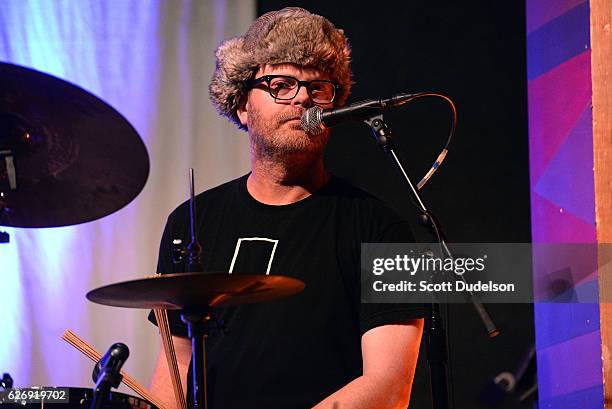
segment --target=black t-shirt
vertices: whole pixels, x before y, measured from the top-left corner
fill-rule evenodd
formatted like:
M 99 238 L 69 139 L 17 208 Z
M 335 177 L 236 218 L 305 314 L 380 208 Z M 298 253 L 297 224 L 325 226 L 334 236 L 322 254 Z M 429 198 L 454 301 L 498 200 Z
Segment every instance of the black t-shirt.
M 199 240 L 202 246 L 202 262 L 204 271 L 238 274 L 281 274 L 305 281 L 305 289 L 297 295 L 276 301 L 220 309 L 216 314 L 226 323 L 228 334 L 215 333 L 206 341 L 209 408 L 303 408 L 310 407 L 362 374 L 360 338 L 367 331 L 378 326 L 423 317 L 426 311 L 417 305 L 360 304 L 360 244 L 368 242 L 414 242 L 409 225 L 379 200 L 335 177 L 319 191 L 296 203 L 280 206 L 265 205 L 253 199 L 246 189 L 247 175 L 198 195 L 196 201 Z M 172 239 L 181 239 L 185 244 L 189 242 L 189 206 L 185 202 L 169 216 L 160 247 L 158 273 L 170 273 L 186 271 L 183 263 L 173 264 L 171 254 Z M 176 311 L 169 311 L 172 333 L 186 337 L 186 328 Z

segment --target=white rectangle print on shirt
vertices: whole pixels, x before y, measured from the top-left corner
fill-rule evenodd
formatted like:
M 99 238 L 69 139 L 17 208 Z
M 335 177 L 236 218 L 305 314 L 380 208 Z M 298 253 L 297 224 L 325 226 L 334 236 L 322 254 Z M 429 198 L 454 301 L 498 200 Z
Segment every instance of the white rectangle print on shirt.
M 269 275 L 272 264 L 279 240 L 274 239 L 255 237 L 249 237 L 245 238 L 238 238 L 234 253 L 228 273 L 232 274 L 235 269 L 238 274 L 262 274 Z

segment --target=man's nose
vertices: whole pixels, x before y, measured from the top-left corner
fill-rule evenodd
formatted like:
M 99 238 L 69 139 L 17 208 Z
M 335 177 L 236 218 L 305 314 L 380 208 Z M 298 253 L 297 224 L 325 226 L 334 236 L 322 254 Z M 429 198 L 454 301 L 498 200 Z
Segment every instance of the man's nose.
M 300 105 L 306 108 L 311 108 L 314 104 L 310 98 L 308 94 L 307 89 L 305 86 L 301 86 L 297 94 L 293 99 L 292 101 L 292 105 Z

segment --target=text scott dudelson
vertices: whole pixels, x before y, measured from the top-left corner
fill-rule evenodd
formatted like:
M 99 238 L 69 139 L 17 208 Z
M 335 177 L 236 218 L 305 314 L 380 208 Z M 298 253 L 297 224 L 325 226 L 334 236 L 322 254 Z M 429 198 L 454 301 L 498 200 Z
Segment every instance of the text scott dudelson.
M 418 284 L 405 280 L 395 283 L 384 283 L 379 280 L 373 283 L 373 290 L 379 292 L 395 291 L 404 292 L 457 292 L 469 291 L 476 292 L 515 292 L 515 284 L 511 283 L 495 283 L 491 281 L 486 282 L 478 281 L 474 283 L 466 283 L 460 280 L 453 282 L 432 283 L 422 280 Z

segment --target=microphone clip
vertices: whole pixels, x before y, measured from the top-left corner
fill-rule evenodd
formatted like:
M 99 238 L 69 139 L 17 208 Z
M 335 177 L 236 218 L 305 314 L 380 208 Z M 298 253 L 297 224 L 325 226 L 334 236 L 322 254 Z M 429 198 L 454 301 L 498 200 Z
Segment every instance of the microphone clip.
M 378 145 L 388 154 L 390 150 L 394 149 L 394 145 L 392 135 L 390 129 L 385 122 L 382 113 L 373 116 L 364 120 L 364 121 L 370 128 L 374 137 L 376 140 Z

